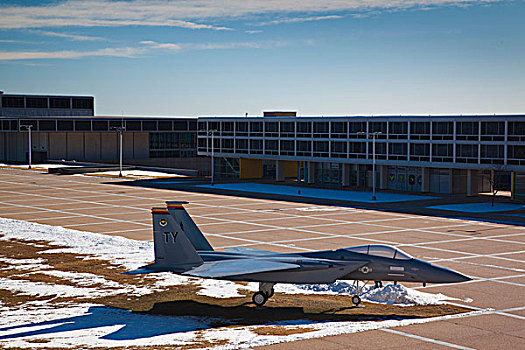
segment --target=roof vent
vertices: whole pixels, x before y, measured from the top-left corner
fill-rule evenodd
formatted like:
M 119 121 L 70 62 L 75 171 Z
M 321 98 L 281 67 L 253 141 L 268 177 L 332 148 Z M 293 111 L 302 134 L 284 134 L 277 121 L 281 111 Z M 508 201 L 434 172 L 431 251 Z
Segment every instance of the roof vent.
M 295 111 L 264 111 L 263 114 L 264 117 L 295 117 L 297 116 L 297 112 Z

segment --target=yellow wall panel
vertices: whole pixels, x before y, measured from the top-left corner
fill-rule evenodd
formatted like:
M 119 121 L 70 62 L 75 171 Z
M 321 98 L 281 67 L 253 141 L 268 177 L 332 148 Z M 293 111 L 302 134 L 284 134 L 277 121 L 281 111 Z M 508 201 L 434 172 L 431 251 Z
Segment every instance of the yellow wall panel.
M 240 179 L 247 179 L 262 178 L 262 160 L 258 159 L 252 159 L 240 158 Z

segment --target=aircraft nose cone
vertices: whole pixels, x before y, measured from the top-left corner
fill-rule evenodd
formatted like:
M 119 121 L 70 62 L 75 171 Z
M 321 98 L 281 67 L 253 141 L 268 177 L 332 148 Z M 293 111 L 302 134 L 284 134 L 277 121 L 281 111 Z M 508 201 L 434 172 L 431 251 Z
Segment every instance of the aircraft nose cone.
M 428 282 L 435 283 L 456 283 L 469 281 L 472 279 L 467 276 L 453 270 L 439 266 L 431 265 L 431 270 L 430 268 Z

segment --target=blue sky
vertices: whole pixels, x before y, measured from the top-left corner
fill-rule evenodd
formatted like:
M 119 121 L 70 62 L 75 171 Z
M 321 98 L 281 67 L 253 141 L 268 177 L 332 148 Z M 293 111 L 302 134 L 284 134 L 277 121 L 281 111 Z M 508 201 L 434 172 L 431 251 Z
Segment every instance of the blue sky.
M 410 0 L 265 0 L 140 0 L 118 1 L 99 0 L 81 1 L 0 1 L 0 89 L 8 93 L 81 94 L 96 96 L 96 115 L 245 115 L 259 115 L 264 110 L 297 110 L 302 115 L 464 114 L 525 113 L 525 5 L 524 1 Z

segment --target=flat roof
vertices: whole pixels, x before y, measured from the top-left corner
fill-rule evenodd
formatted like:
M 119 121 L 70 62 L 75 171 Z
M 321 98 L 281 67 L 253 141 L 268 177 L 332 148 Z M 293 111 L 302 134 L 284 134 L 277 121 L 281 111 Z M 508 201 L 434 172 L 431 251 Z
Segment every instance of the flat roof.
M 0 93 L 0 97 L 34 97 L 55 98 L 94 98 L 94 96 L 90 95 L 58 95 L 38 94 L 16 94 Z
M 516 117 L 521 118 L 525 117 L 525 114 L 489 114 L 467 115 L 463 115 L 458 115 L 371 115 L 367 116 L 365 115 L 343 116 L 266 116 L 199 116 L 198 119 L 229 119 L 240 120 L 244 119 L 248 120 L 253 119 L 262 120 L 291 119 L 289 120 L 304 119 L 349 119 L 353 118 L 358 119 L 396 119 L 394 118 L 403 119 L 426 118 L 495 118 L 512 118 Z
M 154 120 L 161 119 L 174 120 L 172 119 L 193 120 L 197 120 L 197 117 L 173 116 L 87 116 L 85 115 L 81 116 L 70 115 L 66 116 L 0 116 L 0 118 L 11 119 L 73 119 L 100 119 L 109 120 L 140 120 L 149 119 Z

